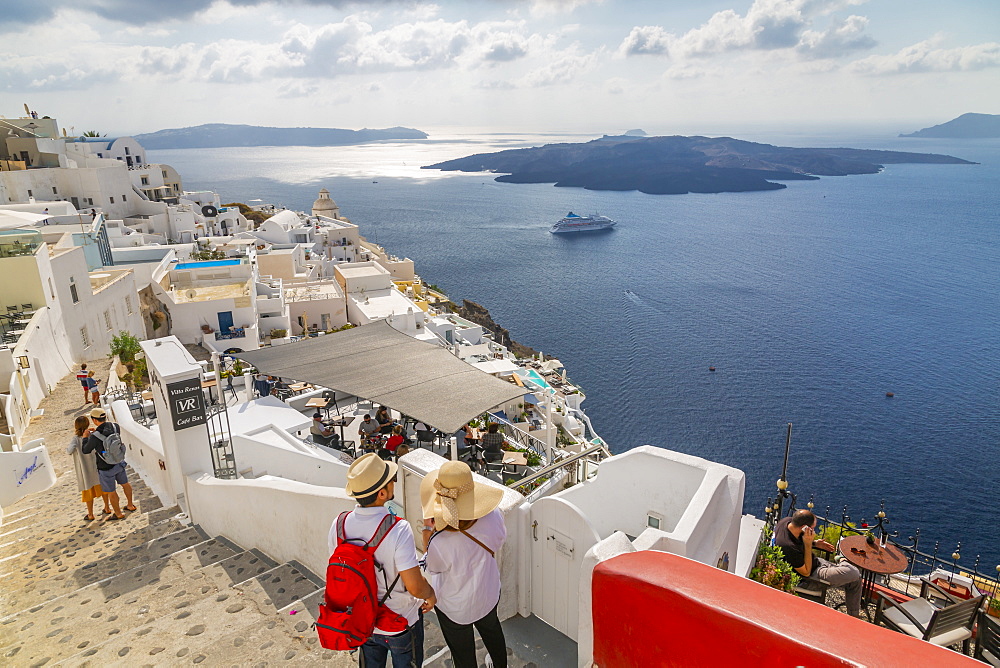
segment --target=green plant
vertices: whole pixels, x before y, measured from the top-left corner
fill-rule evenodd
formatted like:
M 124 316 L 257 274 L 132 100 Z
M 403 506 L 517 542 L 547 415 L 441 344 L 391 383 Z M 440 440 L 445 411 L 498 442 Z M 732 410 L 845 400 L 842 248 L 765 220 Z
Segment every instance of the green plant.
M 537 466 L 542 464 L 542 460 L 541 456 L 537 453 L 531 451 L 527 451 L 526 456 L 527 466 Z
M 139 339 L 135 336 L 128 332 L 123 331 L 119 331 L 119 333 L 113 336 L 110 343 L 110 348 L 109 357 L 113 357 L 117 356 L 121 362 L 126 364 L 132 362 L 141 350 Z
M 270 334 L 271 338 L 284 338 L 287 334 L 287 329 L 276 329 L 271 330 Z
M 151 317 L 152 323 L 152 328 L 154 332 L 156 330 L 161 326 L 159 320 L 154 317 L 152 319 Z
M 102 135 L 99 131 L 89 130 L 84 132 L 81 136 L 84 137 L 93 138 L 102 137 L 106 137 L 107 135 L 106 133 Z
M 988 612 L 993 616 L 1000 617 L 1000 597 L 994 597 L 989 600 L 987 608 Z
M 770 545 L 771 529 L 765 526 L 762 536 L 761 544 L 755 564 L 750 574 L 751 579 L 781 591 L 792 593 L 801 580 L 801 576 L 785 561 L 781 548 Z
M 148 370 L 145 358 L 140 358 L 129 364 L 132 366 L 129 379 L 125 381 L 130 383 L 133 387 L 140 390 L 147 385 L 148 377 Z
M 826 541 L 835 546 L 836 546 L 841 538 L 846 536 L 859 535 L 859 531 L 854 530 L 856 523 L 848 522 L 846 528 L 842 528 L 840 525 L 829 523 L 820 526 L 816 533 L 816 537 Z

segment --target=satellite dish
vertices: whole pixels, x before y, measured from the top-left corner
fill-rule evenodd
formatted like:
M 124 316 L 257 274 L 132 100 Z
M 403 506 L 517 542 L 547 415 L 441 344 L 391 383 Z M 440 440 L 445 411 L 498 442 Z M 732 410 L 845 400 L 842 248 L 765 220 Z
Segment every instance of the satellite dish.
M 218 210 L 215 206 L 211 205 L 204 205 L 201 210 L 204 217 L 214 217 L 218 216 Z
M 197 297 L 197 291 L 193 289 L 190 289 L 185 293 L 188 299 L 192 299 L 192 300 Z

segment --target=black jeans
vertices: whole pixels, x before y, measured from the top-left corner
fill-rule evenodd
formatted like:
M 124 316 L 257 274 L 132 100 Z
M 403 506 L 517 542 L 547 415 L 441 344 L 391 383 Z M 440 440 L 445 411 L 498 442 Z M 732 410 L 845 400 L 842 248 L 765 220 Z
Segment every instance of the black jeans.
M 492 660 L 495 668 L 507 668 L 507 656 L 505 639 L 495 606 L 486 616 L 471 624 L 458 624 L 449 619 L 439 608 L 435 608 L 441 629 L 447 644 L 450 649 L 455 668 L 478 668 L 475 649 L 475 640 L 473 626 L 478 631 L 483 640 L 484 645 Z

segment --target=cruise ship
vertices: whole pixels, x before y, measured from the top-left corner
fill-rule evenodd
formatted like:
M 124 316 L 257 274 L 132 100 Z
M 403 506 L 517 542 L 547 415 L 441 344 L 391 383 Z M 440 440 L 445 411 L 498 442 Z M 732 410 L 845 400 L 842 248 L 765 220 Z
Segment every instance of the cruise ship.
M 555 234 L 564 233 L 572 233 L 592 231 L 599 231 L 613 229 L 617 223 L 609 218 L 597 214 L 593 214 L 586 216 L 582 216 L 569 212 L 566 216 L 552 226 L 550 232 Z

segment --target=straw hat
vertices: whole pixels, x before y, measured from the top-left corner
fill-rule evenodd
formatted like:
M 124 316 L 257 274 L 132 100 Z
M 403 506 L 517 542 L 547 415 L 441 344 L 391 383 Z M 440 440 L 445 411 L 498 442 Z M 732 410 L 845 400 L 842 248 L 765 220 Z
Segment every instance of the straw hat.
M 464 461 L 448 461 L 439 470 L 428 474 L 421 483 L 420 493 L 424 519 L 434 518 L 436 527 L 440 530 L 447 524 L 457 528 L 460 520 L 472 520 L 481 518 L 497 508 L 503 498 L 504 490 L 473 479 L 472 471 Z
M 345 490 L 349 496 L 356 498 L 363 498 L 374 494 L 381 489 L 396 476 L 397 468 L 396 463 L 384 461 L 374 453 L 369 453 L 354 461 L 349 468 L 347 475 L 347 482 Z

